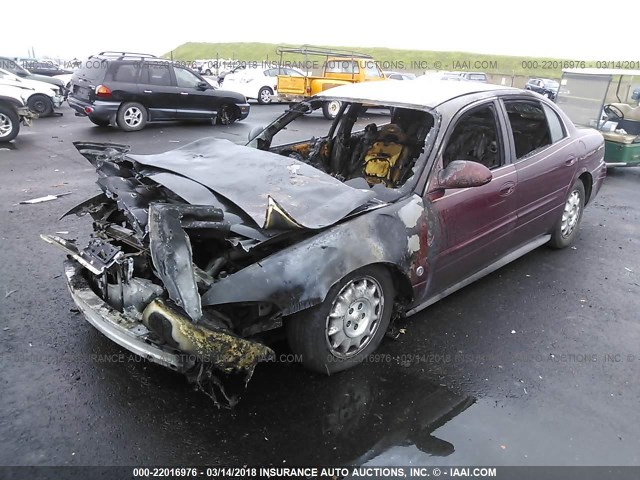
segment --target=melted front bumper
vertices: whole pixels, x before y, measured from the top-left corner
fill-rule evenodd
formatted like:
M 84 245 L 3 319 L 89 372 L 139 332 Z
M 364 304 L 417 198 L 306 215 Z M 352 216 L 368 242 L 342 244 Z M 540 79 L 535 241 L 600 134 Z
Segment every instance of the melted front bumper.
M 81 274 L 82 267 L 76 260 L 65 260 L 64 267 L 68 287 L 73 300 L 88 322 L 107 337 L 125 349 L 150 361 L 164 366 L 183 374 L 194 365 L 195 358 L 174 352 L 155 344 L 150 341 L 151 332 L 141 323 L 124 315 L 110 306 L 94 293 L 86 279 Z

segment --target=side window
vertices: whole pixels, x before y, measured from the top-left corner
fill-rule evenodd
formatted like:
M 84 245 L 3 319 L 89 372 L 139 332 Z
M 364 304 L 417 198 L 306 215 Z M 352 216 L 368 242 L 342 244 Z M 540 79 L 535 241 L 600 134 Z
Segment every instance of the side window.
M 443 167 L 447 166 L 453 160 L 468 160 L 480 163 L 491 169 L 497 168 L 503 164 L 501 140 L 498 133 L 498 126 L 496 114 L 493 105 L 485 105 L 466 113 L 458 120 L 443 152 Z
M 140 83 L 162 86 L 171 86 L 171 78 L 170 69 L 168 64 L 150 63 L 146 63 L 143 67 Z
M 551 144 L 552 143 L 546 116 L 541 103 L 537 101 L 525 100 L 505 100 L 504 104 L 508 115 L 516 151 L 516 156 L 518 160 Z
M 176 78 L 177 86 L 184 88 L 196 88 L 201 81 L 198 77 L 191 72 L 181 67 L 174 67 L 174 71 Z
M 551 138 L 551 142 L 554 143 L 566 137 L 566 133 L 563 124 L 555 111 L 543 103 L 543 107 L 549 127 L 549 130 Z
M 138 65 L 133 63 L 120 63 L 114 62 L 112 65 L 111 75 L 113 81 L 127 83 L 135 83 L 138 78 Z

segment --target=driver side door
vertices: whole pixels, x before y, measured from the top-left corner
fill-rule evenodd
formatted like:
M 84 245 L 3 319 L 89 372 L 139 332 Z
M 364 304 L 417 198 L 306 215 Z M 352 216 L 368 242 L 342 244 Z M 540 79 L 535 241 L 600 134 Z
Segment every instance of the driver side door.
M 208 86 L 204 89 L 197 86 L 205 81 L 189 70 L 179 66 L 173 66 L 178 90 L 176 110 L 178 119 L 203 119 L 214 118 L 218 108 L 216 96 L 212 95 L 213 89 Z
M 516 221 L 516 205 L 517 175 L 514 165 L 510 162 L 506 131 L 498 105 L 492 100 L 463 110 L 454 118 L 447 131 L 424 196 L 426 208 L 430 209 L 437 225 L 435 255 L 431 262 L 430 283 L 426 293 L 426 297 L 432 297 L 457 284 L 495 261 L 512 248 L 512 234 Z M 475 161 L 488 167 L 492 174 L 492 180 L 483 186 L 444 190 L 437 187 L 436 175 L 453 160 Z

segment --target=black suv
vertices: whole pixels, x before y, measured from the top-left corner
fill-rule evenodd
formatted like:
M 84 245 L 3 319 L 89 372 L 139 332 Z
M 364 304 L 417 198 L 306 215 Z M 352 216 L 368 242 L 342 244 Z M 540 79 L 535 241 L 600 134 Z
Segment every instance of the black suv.
M 148 122 L 183 120 L 209 120 L 226 125 L 248 117 L 250 107 L 243 95 L 233 92 L 215 89 L 200 75 L 185 67 L 152 55 L 121 52 L 102 52 L 85 60 L 73 76 L 68 103 L 80 116 L 87 116 L 95 124 L 100 126 L 115 125 L 126 131 L 142 130 Z

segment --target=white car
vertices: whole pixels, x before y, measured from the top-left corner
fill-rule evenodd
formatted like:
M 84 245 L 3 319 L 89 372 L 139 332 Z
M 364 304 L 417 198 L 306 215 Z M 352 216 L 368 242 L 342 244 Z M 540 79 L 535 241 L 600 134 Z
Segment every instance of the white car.
M 55 108 L 60 107 L 65 98 L 59 88 L 51 84 L 34 80 L 30 80 L 21 78 L 4 69 L 0 69 L 0 84 L 23 89 L 28 91 L 28 97 L 26 102 L 29 109 L 40 116 L 47 116 L 52 114 Z
M 277 75 L 305 76 L 302 71 L 288 67 L 274 68 L 247 68 L 225 76 L 222 86 L 223 90 L 231 90 L 242 94 L 248 99 L 256 99 L 259 104 L 267 104 L 271 102 L 277 86 Z
M 71 80 L 73 76 L 73 72 L 69 74 L 62 74 L 53 76 L 53 78 L 60 79 L 58 80 L 62 81 L 66 90 L 69 91 L 71 87 Z
M 28 126 L 33 118 L 37 118 L 37 115 L 30 111 L 26 105 L 26 101 L 30 95 L 29 90 L 22 88 L 0 83 L 0 143 L 8 142 L 14 139 L 18 135 L 21 123 Z

